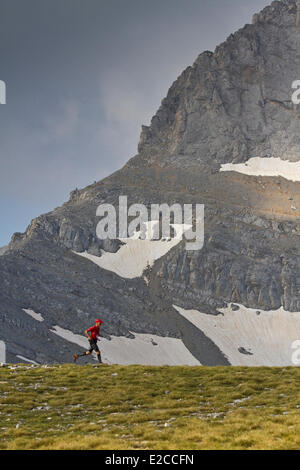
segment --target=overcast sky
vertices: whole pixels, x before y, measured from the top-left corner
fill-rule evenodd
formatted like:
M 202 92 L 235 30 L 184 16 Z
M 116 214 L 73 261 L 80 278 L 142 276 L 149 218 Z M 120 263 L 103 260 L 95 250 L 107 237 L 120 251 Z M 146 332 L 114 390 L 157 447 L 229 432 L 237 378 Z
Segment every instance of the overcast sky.
M 213 50 L 233 32 L 250 22 L 253 14 L 269 4 L 268 0 L 28 0 L 0 0 L 0 79 L 7 83 L 7 105 L 0 105 L 0 213 L 1 217 L 0 246 L 7 244 L 13 232 L 24 231 L 31 219 L 60 205 L 67 200 L 71 190 L 82 187 L 101 179 L 120 167 L 137 152 L 137 145 L 142 124 L 148 124 L 171 84 L 186 67 L 192 64 L 198 55 L 205 50 Z

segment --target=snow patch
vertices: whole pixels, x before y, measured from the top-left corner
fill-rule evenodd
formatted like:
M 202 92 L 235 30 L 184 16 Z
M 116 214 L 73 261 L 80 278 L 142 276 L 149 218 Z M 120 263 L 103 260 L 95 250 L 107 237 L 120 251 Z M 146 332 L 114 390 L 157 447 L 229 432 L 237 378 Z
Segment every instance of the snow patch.
M 60 326 L 55 325 L 51 331 L 64 339 L 65 339 L 70 342 L 74 343 L 80 346 L 81 347 L 89 349 L 88 348 L 88 341 L 86 337 L 82 335 L 76 334 L 75 334 L 71 331 L 60 327 Z
M 137 364 L 148 365 L 187 365 L 192 366 L 201 365 L 197 359 L 191 354 L 180 339 L 163 337 L 153 335 L 132 333 L 136 336 L 134 339 L 123 337 L 118 337 L 112 336 L 110 341 L 102 337 L 98 344 L 104 362 L 120 364 L 121 365 Z M 88 339 L 81 335 L 75 334 L 71 331 L 60 327 L 56 325 L 51 331 L 61 337 L 87 350 L 89 347 Z
M 18 357 L 20 359 L 33 364 L 38 365 L 40 364 L 23 356 L 19 355 L 15 356 Z
M 104 269 L 111 271 L 124 278 L 131 279 L 141 276 L 147 267 L 152 267 L 155 261 L 163 256 L 167 253 L 181 241 L 184 233 L 193 226 L 185 224 L 171 224 L 176 233 L 173 238 L 157 240 L 152 240 L 154 227 L 158 221 L 151 221 L 147 223 L 146 238 L 145 240 L 140 239 L 141 232 L 136 232 L 131 238 L 120 238 L 123 244 L 116 253 L 110 253 L 102 250 L 102 256 L 100 257 L 84 252 L 81 253 L 75 252 L 74 253 L 87 259 Z
M 264 311 L 260 309 L 260 315 L 257 314 L 257 309 L 248 308 L 239 304 L 239 310 L 232 310 L 230 303 L 226 308 L 218 309 L 224 314 L 217 316 L 206 314 L 196 310 L 186 310 L 174 305 L 173 306 L 181 315 L 197 327 L 208 337 L 212 340 L 227 357 L 230 363 L 235 366 L 293 366 L 292 359 L 292 343 L 300 338 L 300 312 L 291 312 L 285 311 L 282 307 L 278 310 Z M 252 354 L 246 355 L 238 351 L 242 348 Z
M 40 322 L 44 321 L 44 319 L 40 313 L 37 313 L 30 309 L 25 309 L 23 308 L 22 310 L 36 320 Z
M 271 176 L 276 177 L 280 176 L 288 180 L 295 182 L 300 180 L 300 161 L 296 162 L 292 162 L 278 158 L 273 157 L 269 158 L 254 157 L 243 163 L 238 163 L 236 164 L 232 163 L 222 164 L 219 172 L 225 172 L 232 171 L 248 175 L 259 176 Z

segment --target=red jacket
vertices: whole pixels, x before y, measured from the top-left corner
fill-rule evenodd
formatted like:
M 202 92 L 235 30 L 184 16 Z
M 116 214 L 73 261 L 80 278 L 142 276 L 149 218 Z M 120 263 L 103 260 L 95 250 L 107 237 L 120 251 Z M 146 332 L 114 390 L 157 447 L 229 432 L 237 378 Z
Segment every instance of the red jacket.
M 97 340 L 98 336 L 100 336 L 100 327 L 98 327 L 95 325 L 91 327 L 86 331 L 89 333 L 90 333 L 91 338 Z

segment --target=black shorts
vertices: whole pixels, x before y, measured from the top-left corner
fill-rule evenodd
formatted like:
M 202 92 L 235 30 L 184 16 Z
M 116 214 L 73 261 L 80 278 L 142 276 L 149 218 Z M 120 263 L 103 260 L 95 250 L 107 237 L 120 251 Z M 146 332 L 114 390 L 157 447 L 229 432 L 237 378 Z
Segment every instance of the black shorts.
M 90 345 L 89 352 L 92 352 L 93 350 L 97 352 L 99 352 L 99 349 L 97 344 L 97 340 L 93 339 L 89 340 Z

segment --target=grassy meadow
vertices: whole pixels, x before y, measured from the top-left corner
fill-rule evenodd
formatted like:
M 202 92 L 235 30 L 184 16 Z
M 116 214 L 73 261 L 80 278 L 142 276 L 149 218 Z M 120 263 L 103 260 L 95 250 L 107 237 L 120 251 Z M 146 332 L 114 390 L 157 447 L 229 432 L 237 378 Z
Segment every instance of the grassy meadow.
M 300 368 L 186 367 L 119 366 L 89 365 L 52 365 L 46 366 L 10 365 L 0 369 L 0 450 L 17 449 L 104 449 L 108 450 L 135 449 L 174 450 L 221 449 L 300 449 Z

